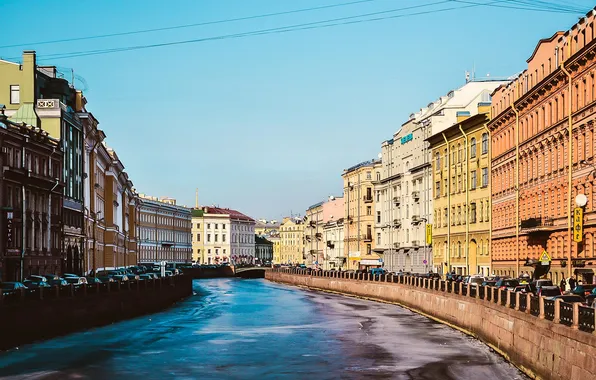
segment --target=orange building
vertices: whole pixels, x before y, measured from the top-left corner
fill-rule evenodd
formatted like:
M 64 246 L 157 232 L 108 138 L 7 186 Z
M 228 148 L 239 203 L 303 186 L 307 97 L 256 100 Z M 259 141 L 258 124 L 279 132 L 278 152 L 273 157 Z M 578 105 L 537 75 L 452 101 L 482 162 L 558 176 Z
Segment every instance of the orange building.
M 528 60 L 528 67 L 508 84 L 496 89 L 492 97 L 492 113 L 494 117 L 489 124 L 492 142 L 492 241 L 491 245 L 492 267 L 496 274 L 513 275 L 534 271 L 533 266 L 545 250 L 551 258 L 550 278 L 557 282 L 572 275 L 592 284 L 596 261 L 594 236 L 596 232 L 595 191 L 596 171 L 594 129 L 596 114 L 595 76 L 596 72 L 596 31 L 593 26 L 596 13 L 593 9 L 567 32 L 557 32 L 552 37 L 541 40 Z M 572 213 L 576 205 L 575 196 L 585 194 L 588 200 L 584 207 L 584 230 L 579 242 L 574 242 L 572 234 Z

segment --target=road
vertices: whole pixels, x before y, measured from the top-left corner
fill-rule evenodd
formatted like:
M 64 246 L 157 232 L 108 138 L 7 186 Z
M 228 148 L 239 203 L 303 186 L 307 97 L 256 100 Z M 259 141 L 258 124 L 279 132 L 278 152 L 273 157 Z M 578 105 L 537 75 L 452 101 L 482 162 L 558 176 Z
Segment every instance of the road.
M 300 289 L 259 280 L 224 279 L 196 280 L 194 284 L 195 295 L 164 312 L 31 345 L 0 354 L 0 378 L 5 379 L 314 379 L 411 379 L 415 380 L 464 379 L 527 379 L 521 373 L 481 343 L 457 331 L 396 306 Z

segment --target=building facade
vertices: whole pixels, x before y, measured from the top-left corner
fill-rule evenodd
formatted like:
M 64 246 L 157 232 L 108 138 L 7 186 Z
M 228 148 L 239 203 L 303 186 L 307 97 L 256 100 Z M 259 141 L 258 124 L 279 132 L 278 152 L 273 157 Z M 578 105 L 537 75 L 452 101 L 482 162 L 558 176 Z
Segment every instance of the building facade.
M 306 211 L 304 220 L 304 231 L 305 259 L 308 266 L 313 266 L 321 265 L 323 268 L 325 259 L 323 253 L 324 244 L 323 239 L 323 202 L 319 202 L 309 207 Z
M 470 117 L 467 112 L 460 115 L 458 123 L 429 139 L 433 160 L 433 173 L 434 205 L 432 230 L 434 271 L 441 274 L 453 271 L 458 274 L 467 275 L 480 274 L 486 276 L 491 275 L 490 246 L 490 150 L 489 133 L 487 125 L 490 117 L 490 103 L 479 103 L 478 114 Z
M 574 275 L 592 284 L 596 265 L 595 235 L 596 231 L 594 157 L 596 146 L 594 136 L 596 69 L 595 49 L 596 43 L 594 25 L 595 12 L 592 10 L 568 31 L 560 32 L 540 41 L 527 62 L 527 69 L 494 92 L 492 100 L 492 112 L 494 116 L 490 123 L 492 150 L 492 258 L 493 268 L 497 274 L 515 275 L 535 270 L 538 260 L 546 250 L 551 259 L 550 274 L 555 283 Z M 572 215 L 576 207 L 583 208 L 583 232 L 579 231 L 578 239 L 574 239 Z M 576 203 L 575 198 L 582 193 L 588 201 Z
M 49 136 L 47 132 L 22 123 L 9 121 L 4 114 L 4 106 L 0 104 L 0 140 L 3 175 L 0 179 L 2 214 L 0 226 L 4 232 L 0 235 L 0 244 L 3 248 L 0 252 L 0 281 L 21 281 L 28 276 L 34 274 L 60 273 L 64 268 L 64 256 L 61 249 L 62 233 L 60 222 L 62 217 L 62 205 L 64 182 L 62 176 L 62 153 L 58 140 Z
M 344 220 L 342 217 L 328 220 L 323 226 L 324 255 L 325 259 L 323 266 L 325 270 L 336 269 L 347 269 L 347 259 L 344 248 Z
M 255 261 L 254 259 L 255 264 L 261 265 L 270 264 L 273 259 L 273 243 L 267 239 L 258 235 L 255 235 Z
M 177 263 L 190 263 L 192 259 L 192 247 L 191 226 L 192 220 L 191 209 L 176 204 L 176 200 L 171 198 L 160 198 L 138 194 L 139 206 L 137 229 L 138 243 L 138 262 L 143 263 L 156 263 L 163 261 Z
M 83 270 L 84 254 L 84 237 L 83 178 L 83 135 L 82 124 L 77 113 L 81 108 L 78 102 L 81 94 L 70 85 L 67 80 L 61 78 L 56 68 L 52 66 L 37 66 L 36 53 L 32 51 L 24 51 L 22 64 L 0 60 L 0 103 L 6 104 L 6 114 L 12 121 L 40 128 L 54 138 L 60 140 L 64 157 L 61 170 L 65 185 L 63 189 L 64 193 L 62 219 L 63 228 L 62 261 L 62 272 L 82 274 Z
M 204 237 L 205 239 L 204 230 L 204 210 L 197 207 L 192 210 L 192 226 L 191 230 L 192 242 L 192 261 L 199 264 L 206 264 L 204 253 Z
M 280 223 L 276 220 L 270 220 L 260 219 L 255 222 L 255 234 L 261 236 L 274 236 L 279 234 Z
M 302 218 L 285 217 L 280 227 L 280 257 L 279 264 L 288 265 L 303 264 L 306 262 L 305 247 L 305 239 L 304 235 L 305 225 Z
M 369 160 L 344 170 L 342 175 L 344 192 L 343 196 L 344 202 L 344 250 L 347 250 L 348 258 L 347 269 L 356 269 L 368 267 L 382 267 L 382 258 L 373 251 L 376 242 L 372 236 L 376 236 L 375 227 L 374 192 L 373 182 L 380 179 L 381 160 Z

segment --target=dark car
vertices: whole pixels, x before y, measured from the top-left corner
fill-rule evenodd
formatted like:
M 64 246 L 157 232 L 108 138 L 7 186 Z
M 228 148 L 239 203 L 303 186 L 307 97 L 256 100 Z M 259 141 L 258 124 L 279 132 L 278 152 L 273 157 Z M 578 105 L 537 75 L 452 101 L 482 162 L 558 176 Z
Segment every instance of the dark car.
M 595 303 L 596 298 L 596 294 L 592 294 L 587 296 L 586 297 L 585 301 L 587 305 L 593 308 L 596 306 Z
M 51 286 L 65 286 L 69 284 L 64 278 L 59 278 L 57 279 L 53 279 L 48 281 Z
M 484 281 L 482 284 L 482 286 L 487 286 L 494 287 L 496 285 L 497 281 L 493 281 L 495 280 L 491 281 Z
M 49 283 L 45 281 L 41 281 L 37 282 L 30 280 L 25 280 L 23 283 L 26 287 L 30 289 L 39 288 L 50 288 L 52 287 Z
M 516 286 L 513 291 L 515 292 L 519 292 L 523 294 L 526 294 L 527 292 L 527 286 L 525 285 L 519 285 L 521 286 Z
M 97 284 L 97 283 L 101 284 L 102 282 L 98 277 L 88 276 L 84 277 L 86 278 L 88 284 Z
M 585 302 L 583 298 L 577 295 L 560 295 L 556 296 L 547 298 L 550 300 L 555 300 L 559 299 L 563 302 L 570 303 L 581 303 L 585 305 Z
M 537 296 L 549 297 L 559 296 L 561 295 L 561 291 L 559 287 L 555 286 L 541 286 L 538 290 Z
M 11 293 L 15 292 L 20 289 L 27 289 L 27 288 L 23 283 L 19 282 L 4 282 L 0 283 L 0 289 L 1 287 L 3 293 Z
M 591 295 L 595 288 L 596 290 L 596 285 L 592 284 L 588 284 L 584 285 L 577 285 L 571 292 L 571 294 L 578 295 L 585 298 L 586 296 Z
M 494 286 L 500 289 L 514 290 L 515 288 L 516 287 L 520 285 L 518 280 L 514 279 L 500 279 Z

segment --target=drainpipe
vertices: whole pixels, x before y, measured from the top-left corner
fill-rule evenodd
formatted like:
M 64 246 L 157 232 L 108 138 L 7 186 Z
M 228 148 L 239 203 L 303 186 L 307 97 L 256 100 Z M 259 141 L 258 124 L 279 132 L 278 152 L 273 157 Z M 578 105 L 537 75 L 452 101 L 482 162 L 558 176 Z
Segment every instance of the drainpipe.
M 489 140 L 488 149 L 488 171 L 492 178 L 492 164 L 490 144 L 491 138 L 490 131 L 486 123 L 482 125 L 488 136 L 488 142 Z M 488 209 L 489 229 L 488 227 L 489 233 L 489 241 L 488 246 L 489 254 L 489 258 L 492 258 L 492 255 L 490 254 L 492 242 L 492 226 L 491 228 L 492 220 L 492 202 L 491 200 Z M 488 180 L 488 184 L 489 200 L 493 199 L 492 198 L 492 180 Z M 492 267 L 492 261 L 489 268 L 489 274 Z
M 520 257 L 519 234 L 520 215 L 519 208 L 519 198 L 520 194 L 519 183 L 519 111 L 515 107 L 515 99 L 512 103 L 512 109 L 515 114 L 515 141 L 516 151 L 515 156 L 516 158 L 515 171 L 516 211 L 516 219 L 515 223 L 516 231 L 516 274 L 519 278 L 520 270 Z
M 24 261 L 26 242 L 26 195 L 25 184 L 21 185 L 22 197 L 22 208 L 21 212 L 22 222 L 22 237 L 21 241 L 22 247 L 21 247 L 20 270 L 20 281 L 23 282 L 24 280 Z M 27 171 L 26 162 L 25 155 L 26 157 L 26 151 L 25 146 L 29 138 L 25 137 L 22 148 L 22 155 L 21 159 L 22 163 L 22 167 Z
M 467 272 L 466 274 L 470 275 L 469 260 L 469 199 L 469 170 L 468 141 L 468 136 L 460 125 L 459 128 L 465 140 L 464 149 L 464 157 L 468 159 L 466 159 L 466 171 L 465 175 L 466 183 L 465 189 L 466 195 L 466 216 L 465 214 L 466 222 L 466 242 L 465 246 L 466 252 L 466 268 Z
M 447 216 L 448 222 L 447 229 L 448 227 L 447 238 L 447 273 L 449 273 L 450 269 L 451 262 L 450 258 L 451 254 L 451 246 L 450 242 L 451 222 L 451 183 L 450 179 L 451 164 L 450 160 L 451 156 L 450 147 L 447 139 L 445 133 L 441 133 L 444 139 L 447 147 L 447 155 L 446 159 L 448 164 L 447 179 L 448 186 L 447 188 L 448 210 Z
M 560 65 L 561 69 L 566 75 L 568 79 L 569 90 L 568 99 L 568 132 L 569 136 L 568 147 L 568 205 L 567 209 L 568 219 L 568 231 L 567 231 L 569 246 L 567 261 L 567 273 L 569 279 L 572 274 L 571 262 L 572 250 L 572 218 L 571 214 L 572 210 L 572 164 L 573 138 L 572 131 L 573 133 L 572 110 L 572 77 L 570 72 L 565 67 L 564 63 Z M 568 60 L 571 56 L 571 40 L 569 36 L 567 40 L 568 52 Z

